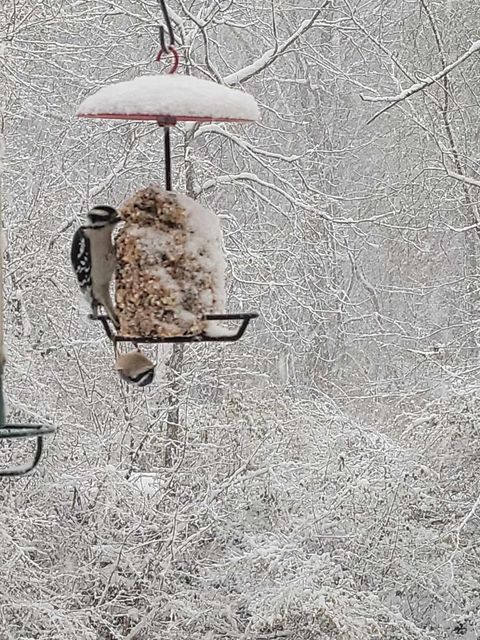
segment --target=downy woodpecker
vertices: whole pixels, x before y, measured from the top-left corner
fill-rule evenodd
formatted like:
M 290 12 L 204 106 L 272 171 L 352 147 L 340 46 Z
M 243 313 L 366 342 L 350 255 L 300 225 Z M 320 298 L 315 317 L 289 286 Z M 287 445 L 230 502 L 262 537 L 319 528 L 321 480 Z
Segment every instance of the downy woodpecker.
M 117 330 L 119 325 L 115 308 L 110 296 L 109 287 L 115 268 L 115 255 L 111 237 L 114 226 L 121 220 L 115 208 L 108 206 L 96 206 L 90 210 L 87 216 L 88 223 L 77 230 L 74 234 L 71 249 L 71 262 L 79 284 L 82 291 L 91 308 L 93 318 L 98 317 L 98 307 L 102 305 Z

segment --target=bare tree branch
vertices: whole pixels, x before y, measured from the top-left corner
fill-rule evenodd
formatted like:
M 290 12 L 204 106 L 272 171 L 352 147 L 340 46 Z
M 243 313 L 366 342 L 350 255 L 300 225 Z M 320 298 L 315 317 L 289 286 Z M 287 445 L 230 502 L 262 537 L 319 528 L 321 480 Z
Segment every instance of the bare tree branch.
M 470 177 L 454 172 L 451 171 L 447 169 L 447 174 L 448 176 L 457 180 L 465 184 L 471 185 L 480 188 L 480 181 Z
M 224 79 L 225 84 L 230 85 L 244 82 L 248 80 L 252 77 L 262 72 L 272 64 L 302 35 L 311 28 L 320 14 L 321 10 L 327 6 L 330 0 L 327 0 L 322 6 L 314 12 L 310 19 L 303 21 L 299 28 L 282 44 L 277 44 L 272 48 L 268 50 L 259 58 L 255 61 L 232 74 L 228 75 Z
M 361 99 L 368 102 L 388 102 L 390 104 L 378 112 L 366 123 L 369 124 L 386 111 L 396 104 L 410 97 L 437 82 L 474 54 L 480 51 L 480 40 L 478 40 L 461 56 L 456 60 L 447 66 L 441 71 L 422 82 L 416 83 L 396 95 L 390 96 L 367 96 L 360 94 Z

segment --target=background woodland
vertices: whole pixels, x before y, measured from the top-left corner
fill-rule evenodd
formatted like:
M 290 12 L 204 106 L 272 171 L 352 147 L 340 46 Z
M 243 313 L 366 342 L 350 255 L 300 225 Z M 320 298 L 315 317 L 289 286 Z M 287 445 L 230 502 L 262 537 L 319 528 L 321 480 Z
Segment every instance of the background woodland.
M 239 344 L 151 348 L 158 363 L 157 383 L 143 391 L 125 387 L 115 376 L 111 349 L 98 326 L 89 322 L 68 261 L 72 232 L 93 204 L 118 204 L 136 189 L 163 178 L 163 138 L 154 124 L 78 120 L 74 113 L 83 98 L 105 84 L 159 71 L 156 55 L 161 11 L 156 0 L 4 0 L 0 20 L 0 139 L 1 201 L 6 235 L 7 407 L 11 421 L 47 420 L 58 428 L 38 473 L 23 480 L 2 480 L 0 530 L 0 640 L 259 640 L 476 639 L 480 638 L 479 326 L 480 64 L 480 12 L 472 0 L 337 0 L 320 5 L 302 0 L 173 0 L 169 4 L 183 63 L 180 71 L 249 91 L 263 112 L 259 124 L 179 126 L 173 135 L 175 187 L 215 209 L 222 222 L 228 266 L 228 297 L 230 310 L 259 310 L 260 317 Z M 2 443 L 0 461 L 5 465 L 26 452 Z

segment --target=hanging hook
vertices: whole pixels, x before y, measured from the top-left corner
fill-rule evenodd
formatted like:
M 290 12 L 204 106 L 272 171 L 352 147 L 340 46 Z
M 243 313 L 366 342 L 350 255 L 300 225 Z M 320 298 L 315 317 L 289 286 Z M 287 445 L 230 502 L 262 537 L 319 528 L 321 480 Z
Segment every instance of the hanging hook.
M 175 73 L 179 65 L 179 56 L 178 52 L 174 46 L 170 45 L 167 50 L 167 53 L 171 53 L 173 57 L 173 62 L 171 67 L 168 73 L 171 74 Z M 159 62 L 164 52 L 161 48 L 156 57 L 156 61 Z

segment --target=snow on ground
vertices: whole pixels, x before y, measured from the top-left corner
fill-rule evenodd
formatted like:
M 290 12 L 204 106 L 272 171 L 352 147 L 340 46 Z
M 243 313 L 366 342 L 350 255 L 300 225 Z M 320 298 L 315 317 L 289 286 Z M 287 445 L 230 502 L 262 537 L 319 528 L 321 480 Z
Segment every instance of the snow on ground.
M 161 489 L 163 485 L 163 480 L 158 473 L 136 472 L 130 475 L 129 481 L 144 495 L 149 498 L 155 496 Z
M 478 638 L 479 573 L 475 553 L 478 527 L 472 502 L 456 468 L 444 465 L 446 448 L 459 437 L 465 443 L 475 443 L 479 399 L 470 392 L 428 408 L 424 415 L 438 414 L 443 435 L 440 449 L 433 446 L 434 425 L 424 445 L 412 451 L 372 428 L 350 421 L 336 405 L 268 390 L 260 397 L 240 388 L 221 402 L 187 409 L 181 419 L 188 426 L 173 467 L 163 467 L 162 429 L 157 423 L 150 434 L 129 424 L 129 435 L 144 452 L 130 472 L 131 457 L 91 465 L 101 436 L 92 429 L 82 434 L 82 445 L 62 466 L 45 461 L 46 474 L 33 476 L 27 490 L 9 495 L 2 508 L 0 575 L 4 589 L 1 624 L 12 629 L 42 629 L 36 637 L 44 639 L 129 637 L 143 620 L 142 637 L 176 640 L 288 638 L 292 640 L 474 640 Z M 118 423 L 105 434 L 109 444 L 125 428 Z M 473 474 L 477 468 L 474 458 L 468 462 Z M 89 465 L 79 466 L 86 451 Z M 444 485 L 439 487 L 438 474 L 444 476 Z

